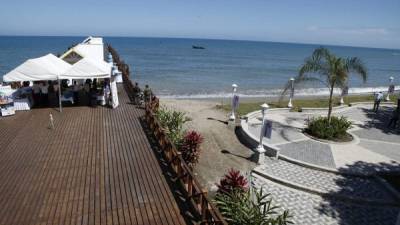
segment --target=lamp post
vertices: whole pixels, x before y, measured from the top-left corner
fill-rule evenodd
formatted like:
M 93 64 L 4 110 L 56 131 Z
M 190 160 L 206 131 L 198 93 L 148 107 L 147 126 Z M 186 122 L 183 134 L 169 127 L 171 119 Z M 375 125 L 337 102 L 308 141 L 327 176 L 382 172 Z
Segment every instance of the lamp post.
M 340 102 L 339 101 L 340 105 L 342 105 L 344 104 L 344 100 L 345 90 L 346 87 L 343 87 L 345 88 L 342 88 Z
M 265 124 L 265 116 L 266 112 L 269 107 L 270 106 L 266 103 L 265 103 L 261 105 L 262 121 L 260 132 L 260 135 L 259 144 L 256 149 L 257 152 L 259 156 L 258 160 L 258 164 L 262 164 L 264 163 L 265 155 L 266 150 L 264 148 L 263 143 Z
M 290 108 L 294 107 L 293 106 L 292 103 L 292 99 L 294 95 L 294 80 L 296 80 L 292 77 L 291 79 L 290 77 L 290 81 L 291 89 L 289 101 L 287 106 Z
M 234 84 L 232 84 L 232 102 L 231 100 L 232 111 L 229 119 L 233 121 L 235 120 L 235 114 L 234 101 L 234 97 L 237 90 L 238 85 Z
M 391 86 L 393 83 L 394 77 L 391 76 L 389 79 L 389 86 L 387 95 L 385 100 L 388 101 L 390 101 L 390 93 L 391 89 L 390 91 Z
M 343 105 L 344 103 L 344 96 L 342 95 L 341 94 L 340 105 Z

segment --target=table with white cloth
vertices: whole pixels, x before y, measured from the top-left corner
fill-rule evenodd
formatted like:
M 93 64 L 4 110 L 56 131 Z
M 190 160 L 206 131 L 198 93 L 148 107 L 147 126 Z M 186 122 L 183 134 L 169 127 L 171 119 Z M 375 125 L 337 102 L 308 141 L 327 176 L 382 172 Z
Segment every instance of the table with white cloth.
M 30 110 L 31 108 L 31 103 L 28 98 L 18 98 L 13 100 L 14 102 L 14 110 L 17 111 Z
M 73 97 L 67 97 L 63 95 L 62 97 L 61 95 L 61 101 L 63 102 L 67 102 L 68 101 L 72 103 L 70 104 L 74 104 L 74 100 Z
M 98 101 L 101 103 L 99 104 L 103 106 L 106 105 L 106 99 L 104 95 L 98 95 L 97 97 L 97 101 Z
M 15 114 L 15 110 L 13 105 L 13 101 L 12 100 L 8 100 L 0 99 L 0 114 L 2 117 L 7 116 L 13 115 Z

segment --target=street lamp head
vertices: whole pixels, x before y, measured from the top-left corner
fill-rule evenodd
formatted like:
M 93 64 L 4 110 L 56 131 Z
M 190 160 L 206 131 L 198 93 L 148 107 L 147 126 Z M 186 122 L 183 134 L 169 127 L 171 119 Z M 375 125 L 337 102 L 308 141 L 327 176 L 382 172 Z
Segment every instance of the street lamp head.
M 269 107 L 270 106 L 266 103 L 265 103 L 261 105 L 260 104 L 262 114 L 264 117 L 265 113 Z
M 296 80 L 292 77 L 291 79 L 290 77 L 290 81 L 294 82 L 292 81 Z
M 267 110 L 269 107 L 270 106 L 266 103 L 265 103 L 261 105 L 260 105 L 262 109 L 263 110 Z
M 238 85 L 234 84 L 232 84 L 232 91 L 235 92 L 236 92 Z
M 395 80 L 394 79 L 394 77 L 392 76 L 388 79 L 391 81 Z

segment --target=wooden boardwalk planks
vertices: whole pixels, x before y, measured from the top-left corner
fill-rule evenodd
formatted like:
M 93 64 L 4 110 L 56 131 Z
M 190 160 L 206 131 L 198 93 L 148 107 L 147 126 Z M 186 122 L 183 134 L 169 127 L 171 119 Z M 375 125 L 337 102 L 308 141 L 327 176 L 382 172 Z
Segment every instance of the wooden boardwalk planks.
M 0 118 L 0 205 L 0 225 L 49 224 L 147 224 L 186 224 L 173 195 L 138 119 L 144 115 L 144 111 L 130 104 L 126 92 L 119 86 L 120 107 L 114 110 L 102 107 L 95 108 L 83 107 L 66 107 L 61 114 L 53 109 L 37 109 L 27 112 L 19 112 L 14 117 Z M 55 119 L 55 130 L 47 129 L 50 112 Z

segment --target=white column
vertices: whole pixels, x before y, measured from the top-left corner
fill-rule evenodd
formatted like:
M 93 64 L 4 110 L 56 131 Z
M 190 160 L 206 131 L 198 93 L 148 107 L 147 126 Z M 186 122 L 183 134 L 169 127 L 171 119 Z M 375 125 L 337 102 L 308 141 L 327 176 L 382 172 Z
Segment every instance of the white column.
M 261 105 L 262 121 L 260 131 L 260 135 L 259 144 L 256 150 L 259 156 L 257 164 L 263 164 L 264 162 L 266 149 L 265 151 L 263 144 L 264 132 L 265 120 L 265 116 L 266 112 L 269 107 L 267 103 L 265 103 Z
M 235 114 L 234 103 L 233 105 L 234 101 L 234 97 L 238 86 L 235 84 L 233 84 L 232 87 L 232 97 L 231 106 L 232 110 L 231 114 L 229 118 L 231 120 L 235 120 Z
M 385 100 L 388 101 L 390 101 L 390 96 L 389 89 L 391 84 L 392 86 L 394 78 L 391 76 L 389 79 L 389 83 L 388 92 Z
M 291 108 L 293 107 L 292 102 L 292 98 L 294 95 L 294 80 L 295 80 L 294 78 L 290 78 L 290 83 L 291 87 L 289 101 L 287 106 L 290 108 Z

